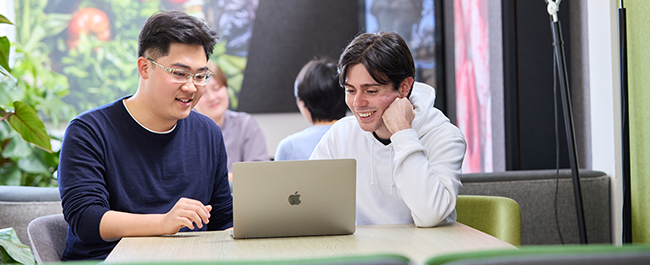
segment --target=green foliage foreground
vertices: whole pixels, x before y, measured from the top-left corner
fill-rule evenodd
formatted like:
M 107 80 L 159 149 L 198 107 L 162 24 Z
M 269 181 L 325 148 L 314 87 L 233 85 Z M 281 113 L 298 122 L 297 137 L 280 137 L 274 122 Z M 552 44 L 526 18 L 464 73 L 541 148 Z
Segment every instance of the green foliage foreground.
M 6 228 L 4 229 L 0 229 L 0 264 L 20 263 L 21 264 L 35 264 L 34 256 L 32 254 L 28 246 L 22 244 L 18 238 L 16 233 L 13 228 Z

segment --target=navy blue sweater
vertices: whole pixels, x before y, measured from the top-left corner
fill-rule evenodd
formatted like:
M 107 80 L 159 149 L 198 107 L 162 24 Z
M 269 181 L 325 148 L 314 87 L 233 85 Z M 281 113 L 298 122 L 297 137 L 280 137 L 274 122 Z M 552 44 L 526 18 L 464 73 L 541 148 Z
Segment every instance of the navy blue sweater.
M 65 133 L 60 155 L 59 175 L 58 179 L 64 215 L 69 225 L 63 260 L 104 259 L 118 242 L 103 242 L 99 232 L 99 224 L 104 213 L 110 210 L 142 214 L 167 213 L 181 197 L 195 199 L 212 206 L 210 222 L 200 230 L 220 230 L 232 227 L 232 197 L 228 186 L 227 157 L 220 129 L 211 119 L 192 111 L 188 117 L 178 121 L 174 130 L 166 134 L 157 134 L 144 129 L 131 117 L 121 100 L 83 113 L 69 123 Z

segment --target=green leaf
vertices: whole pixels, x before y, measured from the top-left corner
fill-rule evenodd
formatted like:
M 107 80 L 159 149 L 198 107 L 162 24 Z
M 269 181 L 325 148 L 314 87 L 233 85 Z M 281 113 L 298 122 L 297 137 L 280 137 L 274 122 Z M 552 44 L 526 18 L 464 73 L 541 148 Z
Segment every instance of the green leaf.
M 7 24 L 9 24 L 13 25 L 14 24 L 10 21 L 4 16 L 0 14 L 0 24 L 2 23 Z
M 234 56 L 225 54 L 221 56 L 225 58 L 224 59 L 228 61 L 233 65 L 242 71 L 246 68 L 247 58 L 248 57 L 244 57 Z
M 229 76 L 235 75 L 242 72 L 245 68 L 246 64 L 246 57 L 238 57 L 224 54 L 218 57 L 215 61 L 226 75 Z
M 32 155 L 32 150 L 27 142 L 26 142 L 17 135 L 13 133 L 14 137 L 9 141 L 4 150 L 2 150 L 2 156 L 16 160 L 27 157 Z
M 9 124 L 4 122 L 0 122 L 0 141 L 3 141 L 12 137 L 14 133 L 13 129 L 11 128 Z M 0 110 L 1 113 L 3 111 L 1 110 Z M 0 115 L 0 116 L 4 116 L 5 115 Z
M 218 55 L 221 55 L 225 53 L 226 49 L 226 47 L 225 47 L 227 42 L 226 40 L 222 40 L 220 43 L 215 46 L 213 51 L 213 55 L 211 59 L 216 59 L 213 57 L 218 57 Z
M 10 166 L 3 166 L 2 170 L 0 170 L 0 184 L 10 186 L 21 186 L 21 177 L 22 175 L 19 168 L 15 165 L 13 164 Z
M 34 256 L 32 254 L 28 246 L 22 244 L 18 238 L 14 229 L 12 228 L 6 228 L 4 229 L 0 229 L 0 246 L 7 252 L 8 256 L 16 262 L 23 264 L 35 264 Z
M 0 92 L 4 92 L 2 94 L 8 93 L 10 89 L 11 90 L 14 90 L 16 87 L 17 79 L 11 75 L 11 73 L 4 66 L 0 65 L 0 73 L 2 74 L 0 77 Z
M 48 171 L 48 169 L 47 165 L 36 156 L 31 156 L 18 160 L 18 167 L 25 172 L 35 174 L 42 174 L 47 175 L 52 173 Z
M 10 43 L 9 39 L 5 36 L 1 36 L 3 37 L 0 37 L 0 66 L 1 66 L 8 72 L 10 72 L 10 68 L 8 63 L 10 54 Z
M 15 113 L 9 116 L 8 121 L 11 125 L 21 136 L 26 141 L 32 143 L 45 150 L 51 152 L 51 147 L 50 138 L 43 123 L 38 116 L 38 114 L 35 109 L 26 103 L 19 101 L 15 101 L 14 104 Z
M 29 35 L 29 39 L 25 45 L 24 43 L 24 49 L 28 51 L 33 51 L 38 44 L 43 38 L 47 37 L 47 32 L 42 26 L 38 25 L 33 28 L 30 37 Z

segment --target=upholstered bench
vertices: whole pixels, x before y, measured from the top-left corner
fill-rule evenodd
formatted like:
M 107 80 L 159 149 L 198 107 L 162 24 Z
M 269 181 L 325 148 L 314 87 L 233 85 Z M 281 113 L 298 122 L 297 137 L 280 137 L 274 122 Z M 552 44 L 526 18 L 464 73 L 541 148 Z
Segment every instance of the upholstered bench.
M 460 195 L 491 195 L 508 197 L 513 199 L 519 204 L 521 211 L 521 237 L 522 245 L 540 245 L 561 244 L 560 235 L 557 228 L 555 214 L 556 170 L 530 170 L 528 171 L 515 171 L 469 174 L 461 174 L 461 181 L 463 185 L 460 190 Z M 587 170 L 580 170 L 582 198 L 588 243 L 612 243 L 611 226 L 611 194 L 610 187 L 611 177 L 602 172 Z M 560 170 L 558 182 L 557 203 L 558 222 L 564 244 L 576 244 L 580 243 L 573 190 L 573 184 L 570 170 Z
M 15 186 L 0 186 L 0 228 L 4 228 L 13 227 L 22 243 L 26 245 L 30 244 L 27 232 L 27 227 L 30 221 L 38 217 L 54 214 L 62 213 L 61 203 L 58 188 L 31 187 Z

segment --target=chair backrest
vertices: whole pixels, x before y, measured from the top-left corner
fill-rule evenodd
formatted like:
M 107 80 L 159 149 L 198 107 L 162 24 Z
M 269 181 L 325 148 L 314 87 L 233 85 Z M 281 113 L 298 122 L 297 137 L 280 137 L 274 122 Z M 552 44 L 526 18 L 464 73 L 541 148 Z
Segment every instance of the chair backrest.
M 63 214 L 57 214 L 53 215 L 43 216 L 35 219 L 30 222 L 27 229 L 33 252 L 39 264 L 49 262 L 60 262 L 65 248 L 65 244 L 68 225 L 63 216 Z
M 517 202 L 509 198 L 496 196 L 459 195 L 456 206 L 457 217 L 457 221 L 495 237 L 516 246 L 521 245 L 521 215 L 519 206 Z
M 433 257 L 426 261 L 425 264 L 430 265 L 524 265 L 540 265 L 544 264 L 565 265 L 583 264 L 588 265 L 650 264 L 650 245 L 629 245 L 619 246 L 608 244 L 596 244 L 592 245 L 556 245 L 534 246 L 523 246 L 518 249 L 494 250 L 469 252 L 463 253 L 454 253 Z

